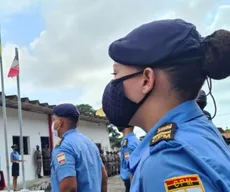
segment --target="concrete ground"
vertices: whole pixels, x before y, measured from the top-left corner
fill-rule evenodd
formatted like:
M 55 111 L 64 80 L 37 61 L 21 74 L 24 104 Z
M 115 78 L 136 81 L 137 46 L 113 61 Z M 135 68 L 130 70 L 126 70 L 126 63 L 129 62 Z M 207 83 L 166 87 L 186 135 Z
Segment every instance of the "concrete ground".
M 50 192 L 50 190 L 46 187 L 47 185 L 48 187 L 50 178 L 46 177 L 45 177 L 41 179 L 37 179 L 30 181 L 28 181 L 26 182 L 27 188 L 34 192 L 43 189 L 47 189 L 46 192 Z M 124 192 L 125 190 L 123 181 L 121 180 L 119 175 L 116 176 L 110 177 L 109 176 L 108 183 L 108 192 Z M 19 184 L 19 188 L 21 188 L 20 186 Z
M 109 177 L 108 184 L 108 192 L 124 192 L 125 190 L 123 181 L 121 180 L 119 175 L 117 176 Z

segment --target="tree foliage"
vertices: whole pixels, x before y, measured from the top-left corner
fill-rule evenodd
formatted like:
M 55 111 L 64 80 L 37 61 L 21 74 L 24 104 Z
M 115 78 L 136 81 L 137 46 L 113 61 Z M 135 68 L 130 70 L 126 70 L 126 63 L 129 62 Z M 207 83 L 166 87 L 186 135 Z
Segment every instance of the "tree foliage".
M 110 143 L 112 143 L 112 147 L 116 147 L 118 148 L 120 147 L 120 143 L 122 139 L 121 135 L 122 136 L 120 132 L 118 132 L 117 128 L 111 124 L 108 126 L 108 128 Z
M 94 110 L 93 107 L 91 105 L 87 104 L 79 104 L 81 105 L 77 105 L 77 107 L 80 113 L 81 114 L 89 116 L 94 116 L 96 112 L 95 108 Z
M 122 138 L 121 137 L 121 133 L 119 133 L 116 127 L 111 124 L 107 126 L 108 128 L 108 130 L 110 142 L 112 145 L 112 147 L 118 147 L 118 148 L 120 147 L 120 143 Z M 90 116 L 95 116 L 96 112 L 96 111 L 91 105 L 87 104 L 79 104 L 81 105 L 77 105 L 78 111 L 79 109 L 80 114 Z
M 226 133 L 230 133 L 230 128 L 229 130 L 228 126 L 224 132 Z

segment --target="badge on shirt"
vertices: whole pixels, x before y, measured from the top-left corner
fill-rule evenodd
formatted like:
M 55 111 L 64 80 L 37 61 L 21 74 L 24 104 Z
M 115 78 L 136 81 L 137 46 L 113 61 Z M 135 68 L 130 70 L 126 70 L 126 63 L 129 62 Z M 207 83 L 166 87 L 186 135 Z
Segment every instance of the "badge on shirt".
M 164 185 L 165 185 L 166 192 L 205 192 L 201 181 L 199 176 L 195 174 L 193 175 L 188 175 L 177 177 L 170 178 L 164 181 Z
M 162 140 L 166 140 L 166 141 L 174 139 L 174 137 L 177 127 L 176 123 L 167 123 L 158 128 L 156 133 L 152 138 L 150 144 L 150 146 L 154 145 L 160 141 Z
M 122 147 L 126 147 L 128 143 L 128 139 L 127 138 L 125 139 L 124 140 L 122 144 Z
M 57 157 L 56 155 L 58 162 L 58 164 L 61 165 L 65 163 L 66 162 L 66 158 L 64 153 L 59 153 L 61 154 L 57 154 Z
M 128 160 L 129 158 L 129 153 L 127 152 L 125 153 L 124 154 L 125 160 Z

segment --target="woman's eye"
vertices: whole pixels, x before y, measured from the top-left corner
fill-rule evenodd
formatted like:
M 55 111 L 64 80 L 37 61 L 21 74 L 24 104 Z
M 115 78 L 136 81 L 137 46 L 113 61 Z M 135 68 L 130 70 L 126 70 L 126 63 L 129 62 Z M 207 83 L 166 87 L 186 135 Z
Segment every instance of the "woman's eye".
M 116 73 L 110 73 L 115 76 L 118 74 Z

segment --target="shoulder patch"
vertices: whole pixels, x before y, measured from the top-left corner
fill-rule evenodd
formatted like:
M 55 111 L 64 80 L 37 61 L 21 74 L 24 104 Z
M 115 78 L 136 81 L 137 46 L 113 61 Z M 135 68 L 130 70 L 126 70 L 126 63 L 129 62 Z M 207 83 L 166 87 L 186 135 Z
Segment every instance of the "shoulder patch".
M 200 175 L 193 174 L 195 175 L 188 175 L 177 177 L 170 178 L 164 181 L 165 188 L 166 192 L 180 192 L 184 191 L 193 192 L 205 192 L 204 189 L 202 182 L 199 176 Z
M 128 139 L 127 138 L 125 139 L 124 140 L 122 144 L 122 147 L 126 147 L 128 143 Z
M 58 153 L 56 157 L 57 157 L 58 164 L 60 165 L 65 164 L 66 160 L 65 154 L 63 153 L 59 153 L 59 155 Z
M 156 133 L 152 138 L 150 144 L 150 146 L 154 145 L 160 141 L 163 140 L 170 140 L 174 139 L 174 137 L 177 127 L 176 123 L 175 123 L 171 122 L 173 123 L 168 123 L 164 124 L 160 127 L 157 129 Z
M 129 153 L 127 152 L 123 154 L 125 155 L 124 156 L 125 160 L 128 160 L 129 158 Z

